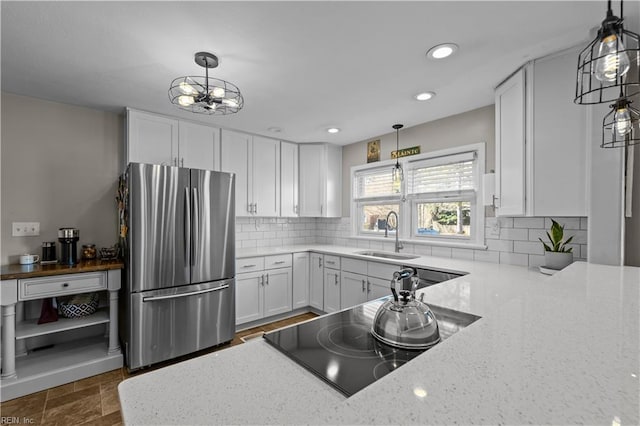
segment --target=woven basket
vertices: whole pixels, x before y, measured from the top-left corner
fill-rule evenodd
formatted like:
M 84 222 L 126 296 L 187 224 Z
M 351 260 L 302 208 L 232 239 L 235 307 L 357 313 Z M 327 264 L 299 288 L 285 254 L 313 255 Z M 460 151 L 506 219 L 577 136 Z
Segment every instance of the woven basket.
M 57 298 L 59 312 L 63 317 L 70 318 L 77 318 L 89 315 L 95 313 L 98 307 L 99 297 L 99 293 L 87 293 L 67 297 L 69 298 Z

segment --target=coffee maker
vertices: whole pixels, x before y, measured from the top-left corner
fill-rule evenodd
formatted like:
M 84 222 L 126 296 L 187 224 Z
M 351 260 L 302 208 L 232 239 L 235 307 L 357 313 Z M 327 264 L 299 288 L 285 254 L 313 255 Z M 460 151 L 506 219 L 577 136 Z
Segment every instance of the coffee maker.
M 61 245 L 61 251 L 60 264 L 73 265 L 78 263 L 77 248 L 77 243 L 79 239 L 79 230 L 75 228 L 59 228 L 58 233 L 58 240 Z

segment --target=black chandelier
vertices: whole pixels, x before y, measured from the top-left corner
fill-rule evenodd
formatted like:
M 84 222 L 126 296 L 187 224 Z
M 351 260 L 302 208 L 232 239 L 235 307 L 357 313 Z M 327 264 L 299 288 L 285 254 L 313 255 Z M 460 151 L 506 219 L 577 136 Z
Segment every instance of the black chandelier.
M 613 104 L 609 106 L 613 109 L 603 118 L 603 130 L 601 148 L 619 148 L 640 143 L 640 132 L 639 128 L 640 122 L 640 111 L 630 106 L 632 102 L 622 97 Z
M 623 28 L 623 9 L 622 0 L 620 4 L 620 18 L 614 15 L 611 8 L 611 0 L 608 0 L 607 12 L 595 39 L 579 54 L 575 103 L 585 105 L 605 103 L 619 100 L 621 91 L 626 98 L 640 93 L 640 37 L 636 34 Z M 635 70 L 633 66 L 635 62 Z
M 223 115 L 237 113 L 244 105 L 244 100 L 237 86 L 224 80 L 209 77 L 208 70 L 218 66 L 219 60 L 214 54 L 206 52 L 197 52 L 195 56 L 195 63 L 205 68 L 205 76 L 191 76 L 179 77 L 173 80 L 168 93 L 170 101 L 179 108 L 196 113 L 215 115 Z

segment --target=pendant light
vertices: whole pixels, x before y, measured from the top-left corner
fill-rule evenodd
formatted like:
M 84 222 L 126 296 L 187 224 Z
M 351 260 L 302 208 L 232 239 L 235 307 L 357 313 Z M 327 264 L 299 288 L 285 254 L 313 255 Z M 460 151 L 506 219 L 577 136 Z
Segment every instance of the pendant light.
M 168 92 L 170 101 L 178 107 L 196 113 L 215 115 L 223 115 L 235 113 L 242 109 L 244 103 L 243 98 L 237 86 L 224 80 L 209 77 L 208 73 L 209 69 L 216 68 L 219 63 L 218 56 L 208 52 L 197 52 L 195 56 L 195 62 L 205 69 L 205 76 L 191 76 L 179 77 L 173 80 Z
M 615 101 L 620 97 L 619 92 L 622 91 L 628 98 L 640 92 L 640 37 L 636 34 L 623 28 L 623 5 L 620 1 L 620 18 L 614 15 L 611 8 L 611 0 L 608 0 L 606 17 L 603 21 L 595 39 L 584 49 L 580 52 L 578 64 L 575 103 L 585 105 L 604 103 Z M 636 63 L 635 69 L 631 64 Z
M 603 118 L 603 123 L 602 148 L 619 148 L 640 143 L 640 111 L 629 105 L 633 102 L 624 97 L 622 97 L 613 104 L 609 106 L 613 109 Z
M 392 175 L 393 187 L 396 192 L 400 192 L 401 188 L 401 183 L 404 179 L 404 175 L 402 167 L 399 161 L 399 130 L 404 126 L 401 124 L 395 124 L 391 127 L 396 130 L 396 163 L 392 171 Z

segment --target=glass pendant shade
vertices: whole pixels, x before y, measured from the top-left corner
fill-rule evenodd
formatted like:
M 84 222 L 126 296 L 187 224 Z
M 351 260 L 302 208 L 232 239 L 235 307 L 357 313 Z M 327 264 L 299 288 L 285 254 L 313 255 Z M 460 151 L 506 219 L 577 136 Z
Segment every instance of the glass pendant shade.
M 401 192 L 401 183 L 404 179 L 404 175 L 402 166 L 399 162 L 398 158 L 399 152 L 399 130 L 404 126 L 401 124 L 396 124 L 392 126 L 395 131 L 396 129 L 396 163 L 392 171 L 392 178 L 393 188 L 396 193 Z
M 636 109 L 630 106 L 632 102 L 624 98 L 622 98 L 610 106 L 612 110 L 603 118 L 603 131 L 601 148 L 619 148 L 640 143 L 640 112 Z
M 217 67 L 219 58 L 209 52 L 197 52 L 194 61 L 205 69 L 205 76 L 190 76 L 180 77 L 173 80 L 168 92 L 170 101 L 178 107 L 195 113 L 224 115 L 238 112 L 245 104 L 241 93 L 237 86 L 226 81 L 210 77 L 208 73 L 209 69 Z
M 613 16 L 609 0 L 607 14 L 595 38 L 587 47 L 580 52 L 578 60 L 575 103 L 585 105 L 614 102 L 619 99 L 621 91 L 628 98 L 640 93 L 640 37 L 636 34 L 623 28 L 623 19 Z M 622 17 L 622 1 L 620 8 Z

